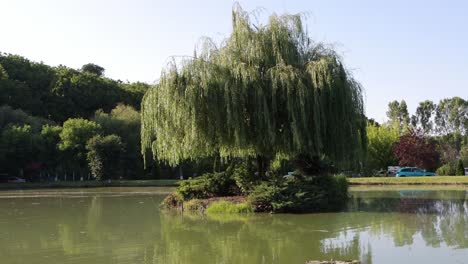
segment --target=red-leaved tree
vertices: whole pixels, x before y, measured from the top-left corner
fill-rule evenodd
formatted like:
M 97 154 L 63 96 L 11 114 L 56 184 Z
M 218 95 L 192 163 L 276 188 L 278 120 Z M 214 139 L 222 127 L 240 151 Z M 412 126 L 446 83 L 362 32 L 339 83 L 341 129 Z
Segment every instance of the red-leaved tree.
M 395 156 L 398 158 L 400 166 L 413 166 L 422 168 L 427 169 L 433 169 L 437 168 L 439 161 L 439 155 L 436 149 L 436 145 L 428 140 L 422 132 L 418 130 L 411 130 L 406 134 L 400 137 L 400 140 L 395 144 L 394 151 Z

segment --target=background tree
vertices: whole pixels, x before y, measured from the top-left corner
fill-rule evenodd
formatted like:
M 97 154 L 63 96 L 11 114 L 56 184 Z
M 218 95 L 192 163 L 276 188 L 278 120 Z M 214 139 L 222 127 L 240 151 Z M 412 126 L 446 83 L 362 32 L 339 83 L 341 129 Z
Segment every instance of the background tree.
M 82 175 L 86 166 L 86 145 L 89 139 L 100 133 L 100 126 L 94 122 L 86 119 L 76 118 L 78 119 L 69 119 L 65 122 L 64 122 L 62 131 L 60 133 L 60 138 L 59 149 L 64 152 L 64 155 L 68 156 L 66 160 L 71 163 L 67 165 L 70 166 L 74 169 L 78 169 Z
M 2 160 L 2 170 L 6 171 L 16 176 L 24 176 L 22 175 L 23 170 L 27 164 L 37 159 L 38 147 L 36 138 L 32 131 L 31 126 L 27 125 L 20 126 L 12 125 L 3 130 L 1 134 L 0 145 L 0 160 Z
M 40 160 L 47 166 L 49 174 L 54 174 L 55 170 L 59 165 L 61 161 L 62 154 L 59 148 L 59 144 L 61 139 L 60 135 L 62 131 L 62 127 L 59 126 L 49 125 L 48 124 L 43 126 L 40 135 L 41 145 L 40 156 Z
M 102 111 L 97 111 L 94 118 L 94 121 L 101 126 L 104 135 L 109 135 L 114 134 L 119 136 L 126 150 L 122 155 L 123 176 L 127 178 L 135 178 L 144 176 L 143 165 L 143 160 L 141 155 L 140 138 L 140 126 L 141 128 L 140 114 L 133 107 L 120 104 L 109 113 L 105 113 Z
M 82 66 L 81 71 L 84 72 L 94 74 L 98 76 L 103 76 L 105 69 L 102 67 L 98 65 L 91 63 L 89 63 Z
M 409 115 L 407 107 L 405 100 L 400 101 L 402 102 L 394 101 L 390 102 L 388 105 L 387 117 L 389 118 L 389 123 L 398 128 L 399 128 L 400 132 L 405 133 L 406 129 L 408 128 L 409 122 Z
M 367 168 L 371 170 L 377 170 L 385 168 L 389 166 L 397 164 L 397 159 L 394 154 L 393 150 L 396 143 L 399 139 L 399 131 L 395 128 L 391 126 L 390 127 L 384 126 L 377 126 L 370 124 L 367 127 L 368 148 L 367 151 Z
M 105 136 L 96 135 L 90 139 L 87 143 L 86 147 L 87 151 L 87 157 L 88 165 L 90 169 L 92 174 L 97 180 L 118 179 L 122 176 L 121 169 L 121 159 L 124 148 L 119 136 L 115 135 L 111 135 Z
M 463 146 L 460 152 L 460 158 L 462 161 L 464 165 L 465 163 L 468 167 L 468 144 L 467 144 Z
M 267 25 L 252 24 L 249 14 L 236 6 L 233 11 L 233 32 L 218 48 L 208 39 L 203 50 L 197 52 L 195 57 L 183 60 L 180 65 L 170 65 L 162 75 L 157 86 L 146 93 L 142 105 L 142 152 L 144 156 L 150 151 L 159 158 L 174 166 L 184 161 L 219 155 L 224 158 L 234 157 L 257 158 L 258 170 L 261 176 L 269 160 L 279 155 L 292 158 L 301 154 L 310 157 L 325 156 L 339 168 L 362 163 L 366 139 L 361 88 L 345 68 L 335 52 L 309 38 L 300 15 L 271 16 Z
M 412 130 L 401 137 L 395 146 L 394 151 L 396 157 L 398 158 L 400 166 L 414 166 L 432 170 L 438 167 L 439 160 L 439 156 L 436 150 L 435 144 L 429 141 L 424 135 L 421 131 L 416 130 Z
M 439 133 L 443 135 L 452 134 L 462 134 L 467 135 L 468 127 L 468 102 L 463 99 L 459 97 L 454 97 L 441 100 L 437 106 L 436 110 L 435 121 Z
M 432 101 L 428 100 L 422 102 L 420 102 L 416 110 L 416 114 L 412 116 L 412 123 L 413 127 L 416 127 L 421 129 L 426 133 L 431 133 L 433 128 L 433 122 L 431 118 L 435 112 L 436 106 Z

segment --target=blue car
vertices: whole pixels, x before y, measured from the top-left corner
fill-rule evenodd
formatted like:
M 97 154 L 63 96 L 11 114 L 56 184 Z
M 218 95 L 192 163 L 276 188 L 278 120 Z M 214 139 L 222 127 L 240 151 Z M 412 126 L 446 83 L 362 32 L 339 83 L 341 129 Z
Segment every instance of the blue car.
M 406 177 L 425 176 L 435 176 L 435 173 L 431 172 L 426 172 L 425 170 L 415 167 L 405 167 L 399 169 L 396 175 L 396 177 Z

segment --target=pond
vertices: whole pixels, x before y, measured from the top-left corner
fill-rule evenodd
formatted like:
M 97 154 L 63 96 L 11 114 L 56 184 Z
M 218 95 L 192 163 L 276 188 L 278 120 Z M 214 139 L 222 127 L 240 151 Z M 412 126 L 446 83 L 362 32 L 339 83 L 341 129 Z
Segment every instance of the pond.
M 301 263 L 313 259 L 360 259 L 364 264 L 407 263 L 468 263 L 468 190 L 460 188 L 416 189 L 409 187 L 390 190 L 382 189 L 356 188 L 351 191 L 353 197 L 345 211 L 337 213 L 305 214 L 301 215 L 224 215 L 202 216 L 195 214 L 180 214 L 160 211 L 158 205 L 170 189 L 164 188 L 122 188 L 22 191 L 0 191 L 0 263 L 5 264 L 104 263 L 152 263 Z

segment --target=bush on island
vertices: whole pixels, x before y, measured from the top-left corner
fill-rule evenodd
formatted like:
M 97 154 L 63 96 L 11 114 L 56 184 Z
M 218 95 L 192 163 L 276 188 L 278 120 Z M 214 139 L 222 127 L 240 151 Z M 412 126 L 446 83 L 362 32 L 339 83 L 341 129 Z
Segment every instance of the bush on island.
M 256 212 L 272 212 L 277 213 L 286 212 L 295 213 L 318 212 L 339 210 L 345 205 L 348 198 L 348 184 L 345 176 L 318 176 L 316 177 L 305 177 L 301 179 L 295 178 L 287 179 L 281 178 L 267 182 L 264 182 L 257 186 L 249 196 L 249 202 L 253 205 Z

